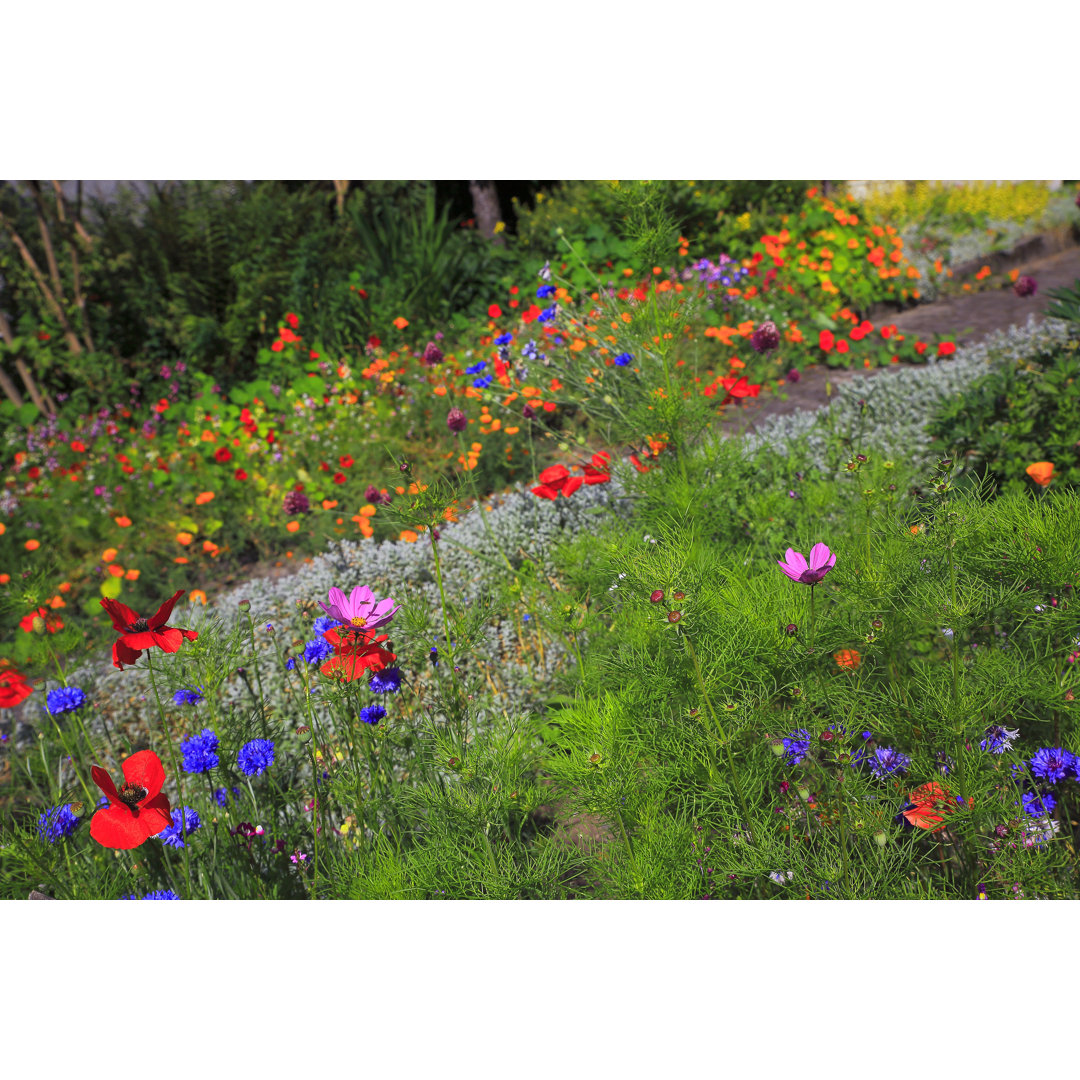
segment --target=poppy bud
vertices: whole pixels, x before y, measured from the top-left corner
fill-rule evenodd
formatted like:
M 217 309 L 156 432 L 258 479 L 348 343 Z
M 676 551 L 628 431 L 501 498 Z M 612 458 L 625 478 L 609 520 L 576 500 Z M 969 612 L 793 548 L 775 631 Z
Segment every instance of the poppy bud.
M 455 432 L 463 432 L 467 426 L 467 418 L 463 411 L 454 406 L 449 412 L 447 416 L 447 425 L 449 429 Z
M 664 598 L 664 591 L 657 589 L 652 592 L 650 596 L 650 602 L 655 603 L 661 602 Z
M 785 633 L 789 636 L 793 636 L 798 633 L 798 629 L 797 625 L 792 623 L 793 624 L 787 624 L 785 628 Z
M 84 808 L 84 804 L 80 801 L 75 801 L 70 806 L 71 813 L 77 817 L 82 815 Z
M 39 615 L 35 615 L 32 620 L 32 630 L 34 634 L 43 635 L 46 631 L 46 624 L 44 619 Z
M 302 742 L 306 742 L 310 741 L 311 735 L 311 730 L 309 726 L 305 725 L 300 725 L 295 730 L 295 734 L 299 737 Z
M 681 612 L 677 611 L 670 611 L 667 616 L 668 622 L 672 624 L 676 623 L 680 620 L 682 616 Z
M 873 840 L 878 846 L 882 848 L 887 844 L 887 837 L 884 831 L 878 830 L 873 833 Z
M 250 609 L 250 601 L 245 599 L 240 601 L 238 605 L 239 609 L 246 612 Z
M 292 640 L 292 647 L 297 648 L 303 647 L 305 643 L 302 639 L 298 638 Z

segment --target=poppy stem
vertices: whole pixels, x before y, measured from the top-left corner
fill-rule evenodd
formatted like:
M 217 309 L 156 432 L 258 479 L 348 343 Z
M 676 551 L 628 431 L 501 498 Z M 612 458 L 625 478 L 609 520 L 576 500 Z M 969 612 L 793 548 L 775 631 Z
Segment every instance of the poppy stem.
M 265 706 L 265 697 L 261 680 L 261 670 L 259 662 L 254 629 L 254 622 L 249 608 L 246 613 L 248 621 L 252 647 L 252 654 L 259 691 L 259 709 L 263 727 L 263 738 L 267 737 L 266 726 L 266 719 L 263 710 Z
M 148 670 L 152 687 L 165 734 L 171 764 L 178 788 L 180 805 L 180 830 L 183 841 L 182 848 L 188 899 L 192 899 L 189 846 L 186 825 L 186 808 L 184 798 L 182 775 L 176 757 L 176 750 L 157 686 L 152 661 L 152 650 L 147 649 L 146 653 Z
M 815 642 L 815 629 L 816 625 L 815 618 L 814 589 L 815 585 L 811 582 L 810 587 L 810 649 L 813 653 Z

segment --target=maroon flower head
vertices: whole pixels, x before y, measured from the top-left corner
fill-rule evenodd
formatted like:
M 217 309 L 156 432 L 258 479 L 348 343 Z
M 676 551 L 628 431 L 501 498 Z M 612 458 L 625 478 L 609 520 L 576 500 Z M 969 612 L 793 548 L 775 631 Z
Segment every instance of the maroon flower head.
M 791 369 L 786 376 L 788 382 L 797 383 L 801 378 L 801 373 L 796 369 Z
M 422 363 L 426 366 L 433 367 L 440 363 L 444 359 L 444 355 L 434 342 L 429 342 L 424 351 L 422 358 Z
M 1028 275 L 1021 275 L 1013 285 L 1013 289 L 1017 296 L 1022 297 L 1026 297 L 1033 296 L 1037 291 L 1037 283 L 1034 278 Z
M 447 425 L 450 430 L 456 432 L 461 432 L 465 430 L 468 422 L 465 413 L 457 407 L 453 407 L 449 412 L 447 416 Z
M 777 348 L 780 342 L 780 335 L 775 323 L 770 320 L 762 323 L 751 334 L 751 344 L 757 353 L 767 353 Z
M 286 514 L 301 514 L 310 512 L 310 502 L 305 492 L 291 491 L 285 495 L 283 502 L 283 509 Z

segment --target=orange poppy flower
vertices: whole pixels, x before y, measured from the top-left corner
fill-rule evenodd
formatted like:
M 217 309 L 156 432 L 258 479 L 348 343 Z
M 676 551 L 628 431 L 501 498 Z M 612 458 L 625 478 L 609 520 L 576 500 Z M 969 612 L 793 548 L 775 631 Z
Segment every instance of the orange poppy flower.
M 397 329 L 402 330 L 406 328 L 409 324 L 408 320 L 400 316 L 393 320 L 393 324 Z
M 25 542 L 24 547 L 27 551 L 36 551 L 40 546 L 40 542 L 35 539 L 30 539 Z
M 300 523 L 297 521 L 291 521 L 286 524 L 286 530 L 290 532 L 290 533 L 294 533 L 298 531 L 300 527 Z
M 1044 462 L 1036 462 L 1028 466 L 1025 471 L 1033 480 L 1038 485 L 1045 488 L 1050 484 L 1054 469 L 1053 463 L 1042 461 Z
M 849 668 L 854 669 L 859 667 L 861 662 L 860 654 L 855 650 L 841 650 L 833 656 L 839 668 Z
M 122 515 L 114 518 L 115 522 L 119 527 L 124 528 L 130 527 L 132 523 L 131 519 L 126 516 Z
M 196 505 L 202 505 L 213 500 L 215 496 L 214 492 L 206 491 L 208 492 L 203 492 L 196 496 L 195 501 Z

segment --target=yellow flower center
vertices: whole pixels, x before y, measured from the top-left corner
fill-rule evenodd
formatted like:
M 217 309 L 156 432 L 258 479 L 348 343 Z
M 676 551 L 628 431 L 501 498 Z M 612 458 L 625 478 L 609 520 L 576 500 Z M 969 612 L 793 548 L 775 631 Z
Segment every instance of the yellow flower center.
M 366 620 L 364 617 L 356 616 L 351 619 L 351 625 L 355 627 L 362 628 L 366 625 Z

